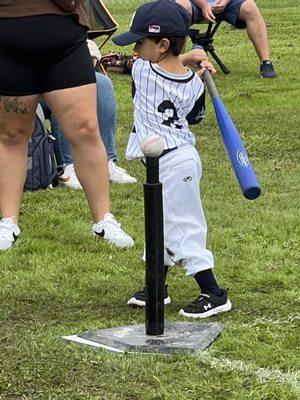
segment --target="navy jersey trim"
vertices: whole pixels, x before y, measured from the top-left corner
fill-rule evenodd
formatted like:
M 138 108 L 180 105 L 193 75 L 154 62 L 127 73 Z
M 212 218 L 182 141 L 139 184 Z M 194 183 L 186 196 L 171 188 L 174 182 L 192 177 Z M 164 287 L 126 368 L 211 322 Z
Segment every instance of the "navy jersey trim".
M 189 125 L 195 125 L 200 123 L 203 119 L 205 115 L 205 91 L 203 91 L 199 98 L 196 101 L 193 108 L 186 117 L 186 119 Z
M 167 80 L 175 82 L 186 83 L 190 81 L 194 78 L 195 74 L 195 72 L 191 71 L 191 75 L 187 78 L 183 79 L 178 79 L 172 78 L 168 76 L 164 75 L 160 72 L 159 72 L 154 68 L 152 63 L 150 61 L 149 64 L 153 72 L 158 75 Z
M 132 99 L 134 99 L 136 91 L 136 89 L 135 84 L 133 79 L 131 82 L 131 91 Z

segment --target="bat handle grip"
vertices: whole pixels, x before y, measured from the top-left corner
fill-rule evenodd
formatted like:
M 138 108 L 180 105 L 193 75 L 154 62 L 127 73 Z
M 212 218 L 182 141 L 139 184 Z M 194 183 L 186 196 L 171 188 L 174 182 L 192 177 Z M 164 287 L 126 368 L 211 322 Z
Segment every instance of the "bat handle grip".
M 202 76 L 208 90 L 211 97 L 214 97 L 219 96 L 217 89 L 211 74 L 209 70 L 207 68 L 206 70 Z

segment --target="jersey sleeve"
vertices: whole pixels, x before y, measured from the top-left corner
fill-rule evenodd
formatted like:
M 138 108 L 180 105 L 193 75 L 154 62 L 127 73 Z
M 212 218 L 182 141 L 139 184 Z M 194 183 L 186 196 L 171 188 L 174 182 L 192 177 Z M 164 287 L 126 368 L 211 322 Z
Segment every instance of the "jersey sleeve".
M 189 125 L 195 125 L 200 123 L 203 119 L 205 115 L 205 91 L 204 89 L 199 93 L 201 93 L 199 97 L 197 99 L 192 110 L 189 113 L 186 118 L 187 121 Z

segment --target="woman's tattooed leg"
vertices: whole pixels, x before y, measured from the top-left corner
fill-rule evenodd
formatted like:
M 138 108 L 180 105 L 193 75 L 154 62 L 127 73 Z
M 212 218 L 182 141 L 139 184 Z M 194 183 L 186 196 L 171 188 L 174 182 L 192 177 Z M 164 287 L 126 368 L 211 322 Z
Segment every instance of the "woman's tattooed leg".
M 19 97 L 0 96 L 0 109 L 1 109 L 7 113 L 9 112 L 13 112 L 17 114 L 25 114 L 28 112 L 27 109 L 26 104 L 23 103 Z

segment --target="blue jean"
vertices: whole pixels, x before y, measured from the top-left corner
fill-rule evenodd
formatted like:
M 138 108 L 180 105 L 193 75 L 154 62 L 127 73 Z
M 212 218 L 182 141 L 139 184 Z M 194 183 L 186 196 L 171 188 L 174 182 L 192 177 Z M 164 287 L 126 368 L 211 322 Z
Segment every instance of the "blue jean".
M 97 111 L 100 131 L 102 140 L 106 149 L 109 160 L 117 161 L 118 159 L 115 141 L 116 117 L 116 103 L 113 84 L 109 78 L 102 74 L 96 72 L 97 86 Z M 55 117 L 52 114 L 51 119 L 51 129 L 52 135 L 56 138 L 55 145 L 55 150 L 58 166 L 61 167 L 73 163 L 71 147 L 62 132 Z

